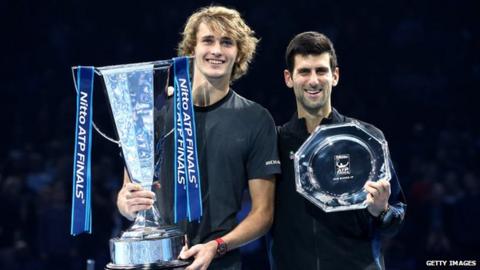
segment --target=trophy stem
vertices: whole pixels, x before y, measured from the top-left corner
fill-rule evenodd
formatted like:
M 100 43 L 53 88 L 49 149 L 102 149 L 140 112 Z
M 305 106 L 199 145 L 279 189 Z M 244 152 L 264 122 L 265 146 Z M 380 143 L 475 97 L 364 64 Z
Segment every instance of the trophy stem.
M 136 216 L 134 223 L 122 234 L 121 239 L 148 239 L 158 237 L 165 231 L 160 228 L 162 223 L 160 217 L 159 212 L 155 204 L 152 207 L 146 210 L 139 211 Z

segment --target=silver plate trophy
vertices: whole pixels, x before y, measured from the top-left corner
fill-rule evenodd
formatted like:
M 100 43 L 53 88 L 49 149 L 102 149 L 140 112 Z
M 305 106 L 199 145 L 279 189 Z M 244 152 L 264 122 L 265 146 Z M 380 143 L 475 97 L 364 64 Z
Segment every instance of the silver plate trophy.
M 168 135 L 166 131 L 157 131 L 154 122 L 154 118 L 161 105 L 163 96 L 168 85 L 169 69 L 172 61 L 163 61 L 96 68 L 96 73 L 102 77 L 119 140 L 118 142 L 121 147 L 126 169 L 132 182 L 140 184 L 144 189 L 150 190 L 154 181 L 155 163 L 159 161 L 156 152 L 156 146 L 161 139 Z M 139 212 L 132 226 L 116 238 L 110 240 L 111 263 L 106 266 L 107 269 L 182 269 L 188 262 L 177 260 L 178 256 L 185 242 L 185 234 L 177 225 L 167 224 L 167 220 L 173 220 L 167 215 L 172 215 L 172 210 L 161 209 L 162 217 L 155 203 L 153 207 L 148 210 Z M 157 200 L 170 198 L 173 191 L 162 188 L 157 194 Z M 161 201 L 159 205 L 164 205 Z
M 326 212 L 331 212 L 366 208 L 366 192 L 363 187 L 367 180 L 377 181 L 383 178 L 390 180 L 389 153 L 387 143 L 379 131 L 355 120 L 345 123 L 320 126 L 315 130 L 294 155 L 295 178 L 297 191 L 307 199 Z

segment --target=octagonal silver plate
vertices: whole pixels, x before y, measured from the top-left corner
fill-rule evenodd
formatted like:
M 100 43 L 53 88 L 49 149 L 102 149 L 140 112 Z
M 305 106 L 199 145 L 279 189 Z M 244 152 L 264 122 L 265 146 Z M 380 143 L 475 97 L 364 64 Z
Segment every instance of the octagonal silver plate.
M 294 155 L 295 178 L 297 192 L 326 212 L 331 212 L 366 208 L 366 199 L 367 193 L 363 187 L 368 180 L 375 182 L 383 178 L 389 180 L 391 177 L 390 172 L 388 144 L 379 130 L 354 120 L 344 123 L 320 126 L 315 130 Z

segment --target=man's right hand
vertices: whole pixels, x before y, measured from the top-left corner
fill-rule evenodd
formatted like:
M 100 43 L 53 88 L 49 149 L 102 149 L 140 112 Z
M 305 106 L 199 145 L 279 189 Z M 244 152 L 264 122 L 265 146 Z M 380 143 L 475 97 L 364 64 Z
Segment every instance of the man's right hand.
M 138 211 L 145 210 L 149 209 L 154 204 L 155 195 L 152 191 L 144 190 L 139 184 L 129 183 L 124 183 L 124 184 L 117 197 L 117 206 L 121 214 L 125 217 L 130 220 L 134 220 Z

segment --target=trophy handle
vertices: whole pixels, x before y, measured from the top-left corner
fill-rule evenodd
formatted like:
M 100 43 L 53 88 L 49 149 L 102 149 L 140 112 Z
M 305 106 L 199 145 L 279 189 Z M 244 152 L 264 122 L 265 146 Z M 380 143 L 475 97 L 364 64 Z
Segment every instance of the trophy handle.
M 109 141 L 116 144 L 120 147 L 121 147 L 121 145 L 120 140 L 116 140 L 110 137 L 100 130 L 96 125 L 94 120 L 92 118 L 92 124 L 95 130 L 103 137 Z M 77 83 L 75 73 L 75 71 L 78 67 L 75 66 L 71 68 L 74 85 L 76 93 L 78 94 Z M 93 69 L 96 74 L 101 76 L 101 72 L 100 74 L 97 69 Z

